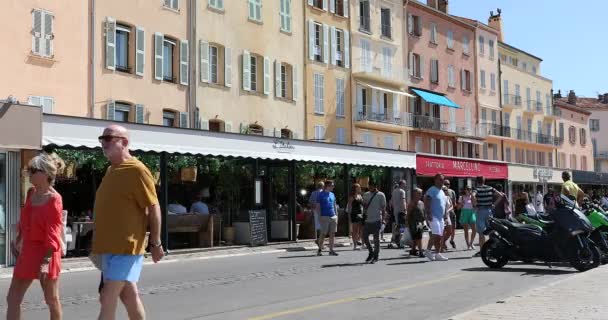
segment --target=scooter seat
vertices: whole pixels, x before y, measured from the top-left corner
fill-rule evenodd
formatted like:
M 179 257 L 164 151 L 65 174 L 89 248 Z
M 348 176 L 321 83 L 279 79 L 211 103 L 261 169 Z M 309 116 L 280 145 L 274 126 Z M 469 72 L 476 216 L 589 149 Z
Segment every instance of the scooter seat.
M 529 224 L 525 224 L 517 223 L 506 220 L 504 220 L 505 224 L 510 228 L 515 229 L 527 229 L 535 231 L 542 231 L 542 228 L 536 225 Z

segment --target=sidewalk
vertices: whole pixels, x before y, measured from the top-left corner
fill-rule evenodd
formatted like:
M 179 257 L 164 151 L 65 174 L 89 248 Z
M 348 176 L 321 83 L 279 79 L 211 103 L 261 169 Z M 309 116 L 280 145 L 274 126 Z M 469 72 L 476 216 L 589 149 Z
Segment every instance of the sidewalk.
M 486 305 L 465 313 L 447 319 L 450 320 L 517 320 L 532 318 L 536 320 L 582 319 L 589 320 L 599 320 L 608 319 L 608 291 L 604 287 L 608 280 L 608 267 L 601 267 L 578 274 L 544 287 L 537 288 L 492 304 Z

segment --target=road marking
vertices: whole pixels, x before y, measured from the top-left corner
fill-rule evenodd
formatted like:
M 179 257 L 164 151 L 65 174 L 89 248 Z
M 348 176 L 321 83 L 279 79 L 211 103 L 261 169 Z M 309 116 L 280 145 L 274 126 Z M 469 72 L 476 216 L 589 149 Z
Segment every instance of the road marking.
M 384 290 L 375 292 L 365 295 L 354 297 L 340 299 L 326 302 L 288 310 L 250 318 L 247 320 L 263 320 L 272 319 L 288 315 L 298 314 L 307 311 L 324 308 L 330 306 L 352 302 L 363 299 L 367 299 L 378 296 L 385 295 L 414 288 L 438 283 L 444 281 L 462 277 L 465 275 L 463 274 L 453 274 L 453 275 L 441 278 L 403 286 Z

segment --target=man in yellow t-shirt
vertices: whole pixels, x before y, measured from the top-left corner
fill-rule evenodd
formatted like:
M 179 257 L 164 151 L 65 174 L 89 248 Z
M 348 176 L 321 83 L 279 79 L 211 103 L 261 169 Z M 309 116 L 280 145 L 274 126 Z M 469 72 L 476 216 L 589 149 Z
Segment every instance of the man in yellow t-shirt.
M 574 200 L 575 199 L 579 204 L 582 203 L 583 199 L 585 195 L 578 185 L 571 180 L 570 172 L 564 171 L 562 174 L 562 178 L 564 182 L 562 186 L 561 193 L 566 196 Z
M 138 294 L 137 285 L 143 265 L 143 255 L 145 251 L 145 236 L 149 225 L 150 229 L 150 243 L 153 262 L 158 262 L 164 255 L 160 239 L 161 215 L 153 177 L 144 164 L 131 156 L 128 149 L 130 140 L 129 132 L 123 126 L 113 125 L 106 128 L 99 138 L 104 154 L 111 164 L 106 173 L 97 191 L 95 205 L 95 229 L 93 239 L 93 253 L 100 255 L 102 260 L 102 271 L 101 308 L 99 319 L 114 319 L 119 296 L 123 302 L 130 316 L 139 319 L 145 319 L 145 311 Z

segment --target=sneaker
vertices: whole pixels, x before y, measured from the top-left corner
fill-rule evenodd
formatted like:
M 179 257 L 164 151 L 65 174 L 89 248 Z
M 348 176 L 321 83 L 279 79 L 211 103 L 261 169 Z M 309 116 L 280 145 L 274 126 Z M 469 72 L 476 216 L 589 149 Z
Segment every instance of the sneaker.
M 357 242 L 356 242 L 358 246 L 363 246 L 363 243 L 359 241 Z
M 378 262 L 379 258 L 378 260 L 378 257 L 374 257 L 370 262 L 370 264 L 374 264 Z
M 429 252 L 428 250 L 424 252 L 424 256 L 430 260 L 430 261 L 434 261 L 435 259 L 435 254 L 430 251 Z
M 334 252 L 336 251 L 331 250 L 329 253 L 330 256 L 338 256 L 338 253 Z
M 365 261 L 366 263 L 370 263 L 373 259 L 374 258 L 372 254 L 370 254 Z
M 476 250 L 476 248 L 474 244 L 471 244 L 470 249 L 472 250 Z
M 451 239 L 450 243 L 453 249 L 456 249 L 456 245 L 454 241 L 452 240 Z
M 475 257 L 481 257 L 481 252 L 480 251 L 476 253 L 472 256 Z
M 437 254 L 436 253 L 434 261 L 435 260 L 436 261 L 448 261 L 449 259 L 441 254 Z
M 322 256 L 322 251 L 320 250 L 317 251 L 317 256 Z

